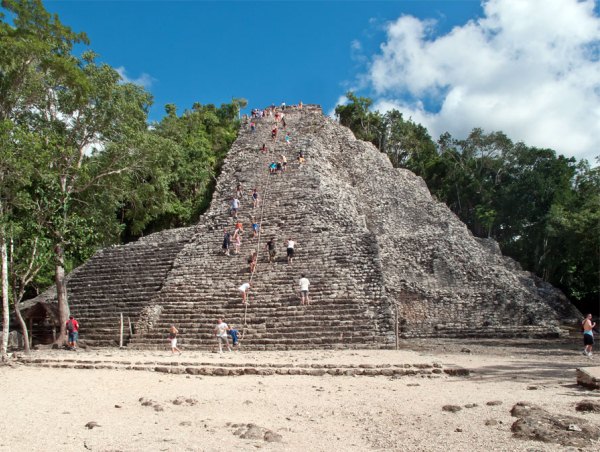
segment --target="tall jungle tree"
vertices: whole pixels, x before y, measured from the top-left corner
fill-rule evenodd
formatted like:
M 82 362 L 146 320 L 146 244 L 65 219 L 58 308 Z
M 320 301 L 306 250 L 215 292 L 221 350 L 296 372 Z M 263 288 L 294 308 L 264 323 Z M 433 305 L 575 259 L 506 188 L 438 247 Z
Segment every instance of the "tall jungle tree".
M 83 33 L 76 33 L 61 23 L 57 16 L 50 15 L 44 8 L 40 0 L 2 0 L 1 6 L 11 16 L 12 22 L 0 10 L 0 131 L 3 135 L 0 146 L 12 147 L 10 135 L 12 129 L 7 123 L 13 122 L 18 115 L 28 112 L 37 103 L 46 79 L 50 77 L 70 82 L 76 78 L 77 71 L 75 61 L 70 54 L 74 44 L 88 41 Z M 8 192 L 13 186 L 7 181 L 6 164 L 0 171 L 0 253 L 2 261 L 2 286 L 3 316 L 2 357 L 6 355 L 9 327 L 8 306 L 8 261 L 6 228 L 6 219 L 11 209 L 8 203 Z M 11 149 L 2 149 L 3 153 L 8 154 Z

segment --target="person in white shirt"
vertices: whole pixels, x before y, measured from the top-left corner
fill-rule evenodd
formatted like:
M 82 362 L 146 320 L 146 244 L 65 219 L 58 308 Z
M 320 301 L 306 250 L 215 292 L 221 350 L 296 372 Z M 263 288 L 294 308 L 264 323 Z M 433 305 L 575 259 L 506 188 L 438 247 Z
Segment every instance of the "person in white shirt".
M 232 350 L 229 344 L 228 337 L 229 326 L 223 321 L 220 317 L 217 321 L 214 331 L 216 337 L 219 345 L 219 353 L 222 354 L 223 352 L 222 347 L 224 343 L 227 347 L 228 351 L 231 352 Z
M 292 263 L 294 256 L 294 250 L 295 242 L 291 239 L 293 238 L 289 238 L 287 244 L 287 258 L 288 264 L 292 264 Z
M 231 207 L 230 211 L 232 216 L 235 218 L 237 218 L 237 214 L 240 207 L 240 202 L 238 198 L 233 198 L 233 199 L 231 202 Z
M 310 282 L 309 281 L 305 276 L 306 275 L 302 274 L 299 283 L 301 295 L 301 305 L 308 305 L 310 304 L 309 299 L 309 294 L 308 296 Z
M 251 285 L 249 282 L 247 282 L 238 287 L 238 289 L 242 296 L 242 303 L 245 304 L 247 300 L 247 296 Z

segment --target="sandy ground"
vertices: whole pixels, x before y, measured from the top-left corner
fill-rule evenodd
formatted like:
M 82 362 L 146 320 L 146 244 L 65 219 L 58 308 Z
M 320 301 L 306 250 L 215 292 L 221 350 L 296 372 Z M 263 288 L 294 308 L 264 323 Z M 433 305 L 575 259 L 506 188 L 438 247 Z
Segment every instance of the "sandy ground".
M 76 356 L 83 359 L 186 360 L 201 362 L 261 363 L 306 362 L 349 364 L 358 363 L 438 363 L 467 367 L 473 371 L 469 378 L 305 376 L 256 376 L 216 377 L 165 374 L 141 371 L 56 369 L 26 366 L 0 367 L 0 451 L 171 451 L 288 450 L 293 451 L 370 450 L 424 451 L 439 450 L 462 451 L 531 451 L 578 450 L 557 445 L 512 438 L 510 409 L 518 400 L 535 403 L 553 413 L 577 416 L 600 426 L 600 414 L 578 414 L 573 407 L 581 399 L 600 399 L 600 392 L 581 389 L 575 385 L 575 368 L 600 364 L 600 357 L 589 360 L 581 355 L 578 342 L 521 340 L 505 341 L 440 341 L 408 341 L 400 351 L 361 351 L 239 352 L 221 357 L 207 352 L 188 352 L 174 359 L 166 352 L 139 352 L 112 350 L 78 351 Z M 240 438 L 240 425 L 252 423 L 281 435 L 281 442 Z M 36 352 L 36 356 L 71 357 L 76 353 L 62 352 Z M 444 412 L 441 407 L 448 404 L 464 407 L 457 413 Z M 139 403 L 141 397 L 153 400 L 163 411 Z M 90 430 L 84 426 L 92 420 L 100 425 Z M 173 403 L 179 396 L 189 400 L 179 405 Z M 500 405 L 487 406 L 489 401 L 501 401 Z M 600 445 L 591 445 L 589 450 L 600 450 Z M 496 421 L 496 425 L 485 425 L 488 420 Z

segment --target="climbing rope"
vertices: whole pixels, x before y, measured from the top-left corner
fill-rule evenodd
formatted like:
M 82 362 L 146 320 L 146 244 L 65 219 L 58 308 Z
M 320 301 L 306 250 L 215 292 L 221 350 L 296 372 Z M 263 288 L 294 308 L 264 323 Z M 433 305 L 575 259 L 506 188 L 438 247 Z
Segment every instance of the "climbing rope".
M 266 177 L 266 184 L 264 184 L 264 189 L 261 201 L 260 213 L 258 221 L 259 228 L 258 229 L 256 249 L 256 263 L 254 266 L 250 276 L 249 283 L 252 284 L 254 276 L 257 271 L 260 253 L 260 247 L 263 230 L 262 221 L 263 223 L 264 209 L 268 199 L 268 193 L 271 177 L 270 171 L 268 171 L 262 180 Z M 239 343 L 243 340 L 247 327 L 247 315 L 249 300 L 248 296 L 245 305 L 242 331 L 238 340 Z M 279 139 L 279 133 L 273 141 L 273 152 L 274 154 L 276 144 Z M 269 151 L 265 155 L 265 161 L 262 168 L 269 162 Z

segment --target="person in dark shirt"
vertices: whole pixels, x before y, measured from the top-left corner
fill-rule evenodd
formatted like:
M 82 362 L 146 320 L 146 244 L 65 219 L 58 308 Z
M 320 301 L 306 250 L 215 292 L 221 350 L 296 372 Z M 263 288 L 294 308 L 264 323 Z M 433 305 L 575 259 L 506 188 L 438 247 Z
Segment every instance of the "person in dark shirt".
M 276 252 L 275 247 L 275 238 L 271 238 L 266 244 L 266 247 L 268 251 L 269 257 L 269 263 L 272 263 L 275 259 Z
M 231 239 L 231 236 L 227 229 L 224 229 L 223 243 L 222 245 L 223 253 L 228 256 L 230 255 L 230 251 L 229 251 Z

